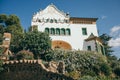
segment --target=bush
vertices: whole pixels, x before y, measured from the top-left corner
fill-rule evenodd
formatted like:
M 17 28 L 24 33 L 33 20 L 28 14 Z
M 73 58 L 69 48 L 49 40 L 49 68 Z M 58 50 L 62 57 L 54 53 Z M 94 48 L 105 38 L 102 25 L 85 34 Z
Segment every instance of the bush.
M 86 76 L 81 77 L 83 78 L 77 79 L 80 80 L 96 80 L 96 77 Z
M 33 53 L 25 50 L 21 50 L 23 51 L 19 51 L 16 55 L 16 57 L 18 60 L 23 59 L 34 59 L 34 57 Z
M 1 61 L 0 59 L 0 72 L 3 71 L 3 66 L 2 68 L 3 63 L 2 59 Z
M 68 76 L 73 78 L 74 79 L 78 79 L 80 77 L 80 73 L 77 71 L 72 71 L 72 72 L 65 74 Z
M 101 66 L 100 69 L 103 74 L 104 72 L 104 75 L 109 76 L 110 76 L 110 75 L 112 71 L 110 66 L 106 63 L 103 63 L 99 66 Z
M 80 74 L 85 74 L 82 76 L 87 75 L 92 76 L 92 77 L 97 75 L 94 70 L 85 70 Z
M 85 71 L 88 72 L 86 71 L 91 71 L 87 73 L 89 75 L 93 76 L 97 74 L 99 74 L 100 70 L 99 72 L 100 66 L 99 66 L 102 62 L 106 62 L 106 58 L 102 55 L 98 53 L 89 51 L 77 51 L 65 50 L 57 49 L 53 51 L 52 56 L 52 60 L 55 61 L 61 61 L 65 62 L 65 68 L 66 72 L 71 73 L 69 72 L 76 71 L 80 71 L 80 72 L 82 76 L 85 75 L 86 75 Z
M 0 68 L 0 72 L 3 71 L 3 66 L 2 68 L 3 62 L 3 60 L 1 60 L 2 57 L 1 57 L 4 50 L 5 49 L 0 47 Z
M 48 51 L 47 50 L 51 49 L 51 40 L 48 34 L 47 34 L 43 32 L 33 31 L 31 32 L 27 32 L 24 36 L 24 37 L 21 41 L 20 48 L 23 50 L 28 50 L 32 52 L 33 52 L 34 56 L 34 58 L 39 59 L 40 58 L 44 60 L 46 59 L 44 59 L 46 54 L 44 54 Z
M 114 71 L 115 74 L 120 77 L 120 67 L 116 67 Z

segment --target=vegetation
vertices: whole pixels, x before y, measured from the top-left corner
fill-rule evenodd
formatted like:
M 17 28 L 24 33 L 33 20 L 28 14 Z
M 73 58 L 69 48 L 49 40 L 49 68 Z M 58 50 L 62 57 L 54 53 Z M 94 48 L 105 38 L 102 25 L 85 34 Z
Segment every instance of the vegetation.
M 49 57 L 51 56 L 51 60 L 54 61 L 59 62 L 61 61 L 65 63 L 65 73 L 66 71 L 65 75 L 69 76 L 77 80 L 79 79 L 80 80 L 119 80 L 120 78 L 120 72 L 119 68 L 120 64 L 120 60 L 119 62 L 118 60 L 114 58 L 112 59 L 111 57 L 111 64 L 108 59 L 110 59 L 98 53 L 89 51 L 74 51 L 68 50 L 56 49 L 51 51 L 51 55 L 49 53 Z
M 33 52 L 35 58 L 39 58 L 44 59 L 46 58 L 44 56 L 48 53 L 46 53 L 51 47 L 51 40 L 48 34 L 41 32 L 36 31 L 36 30 L 32 32 L 28 32 L 24 33 L 21 25 L 20 22 L 19 18 L 15 15 L 10 15 L 8 16 L 4 14 L 1 14 L 0 17 L 0 37 L 2 37 L 4 32 L 7 32 L 12 34 L 12 38 L 10 48 L 10 50 L 16 54 L 17 53 L 22 50 L 28 50 L 32 52 Z M 0 42 L 2 42 L 2 38 L 0 38 Z
M 2 59 L 1 61 L 0 59 L 0 72 L 3 71 L 3 66 L 2 68 L 3 63 Z
M 34 56 L 32 52 L 24 50 L 20 51 L 19 51 L 16 55 L 17 60 L 26 59 L 30 60 L 35 58 L 34 57 Z
M 114 51 L 110 48 L 112 47 L 108 45 L 108 41 L 112 38 L 109 35 L 105 34 L 101 35 L 100 37 L 102 40 L 105 47 L 105 50 L 107 57 L 100 54 L 96 52 L 88 51 L 77 51 L 57 49 L 53 50 L 51 48 L 51 40 L 48 34 L 42 32 L 38 32 L 35 27 L 34 31 L 31 31 L 31 26 L 29 30 L 29 32 L 24 32 L 20 23 L 20 22 L 19 18 L 15 15 L 10 15 L 8 16 L 4 14 L 1 14 L 0 17 L 0 37 L 2 37 L 4 32 L 8 32 L 12 34 L 12 37 L 10 49 L 16 55 L 15 58 L 19 59 L 17 60 L 24 59 L 31 59 L 36 58 L 34 59 L 39 59 L 39 58 L 45 61 L 52 61 L 61 62 L 61 61 L 65 63 L 65 75 L 69 76 L 77 80 L 119 80 L 120 78 L 120 60 L 116 60 L 118 59 L 114 56 L 109 55 Z M 0 60 L 0 71 L 2 71 L 3 70 L 2 65 L 2 60 Z M 2 38 L 0 38 L 0 45 L 2 41 Z M 0 49 L 0 53 L 2 53 L 2 49 Z
M 106 34 L 101 34 L 103 35 L 99 36 L 103 42 L 104 47 L 106 55 L 106 56 L 110 56 L 112 54 L 110 53 L 114 51 L 111 49 L 112 47 L 108 45 L 108 41 L 111 40 L 112 37 Z
M 2 68 L 3 62 L 4 61 L 0 59 L 0 72 L 3 71 L 3 66 Z M 0 48 L 0 57 L 1 57 L 3 50 L 4 49 Z
M 32 32 L 28 32 L 26 33 L 21 41 L 21 44 L 19 45 L 21 50 L 28 50 L 32 52 L 33 52 L 34 56 L 34 58 L 38 58 L 37 59 L 39 58 L 44 59 L 45 54 L 46 56 L 47 49 L 48 51 L 51 47 L 51 40 L 48 34 L 42 32 L 34 31 Z
M 19 18 L 15 15 L 10 15 L 8 16 L 4 14 L 0 14 L 0 35 L 2 36 L 4 32 L 7 32 L 12 34 L 12 38 L 10 48 L 11 51 L 15 53 L 19 51 L 19 47 L 18 49 L 21 40 L 23 37 L 23 29 L 20 23 L 20 22 Z M 2 41 L 1 38 L 0 41 Z

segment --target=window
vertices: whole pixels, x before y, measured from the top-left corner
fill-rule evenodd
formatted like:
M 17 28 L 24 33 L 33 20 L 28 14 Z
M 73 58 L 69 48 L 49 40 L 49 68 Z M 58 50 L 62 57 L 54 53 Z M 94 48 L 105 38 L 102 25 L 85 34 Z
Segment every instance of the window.
M 70 35 L 71 33 L 70 34 L 70 29 L 66 29 L 66 35 Z
M 55 35 L 55 29 L 53 28 L 51 28 L 51 34 L 54 35 Z
M 65 24 L 66 23 L 70 22 L 68 20 L 64 20 Z
M 56 24 L 57 22 L 56 18 L 55 20 L 54 20 Z
M 56 28 L 56 35 L 60 35 L 60 29 L 58 28 Z
M 62 28 L 61 29 L 59 28 L 54 29 L 56 28 L 45 28 L 45 32 L 52 35 L 67 35 L 65 36 L 71 35 L 71 32 L 69 28 L 66 29 Z
M 65 35 L 65 29 L 63 27 L 61 30 L 61 35 Z
M 38 21 L 39 22 L 41 22 L 40 18 Z
M 53 19 L 50 19 L 50 23 L 53 23 Z
M 91 51 L 91 46 L 89 46 L 87 47 L 88 51 Z
M 82 33 L 83 35 L 87 35 L 87 29 L 86 28 L 82 28 Z
M 49 19 L 46 19 L 46 22 L 49 22 Z
M 49 28 L 45 28 L 45 32 L 48 33 L 49 33 Z

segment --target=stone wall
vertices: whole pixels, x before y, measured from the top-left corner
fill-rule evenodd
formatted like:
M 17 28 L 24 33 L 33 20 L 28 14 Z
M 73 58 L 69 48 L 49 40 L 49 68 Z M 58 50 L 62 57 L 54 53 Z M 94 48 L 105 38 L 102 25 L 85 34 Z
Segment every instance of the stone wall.
M 20 60 L 18 61 L 8 61 L 4 62 L 4 67 L 3 65 L 4 69 L 4 72 L 0 73 L 0 80 L 73 80 L 72 78 L 68 77 L 63 74 L 52 71 L 48 69 L 43 65 L 41 60 Z

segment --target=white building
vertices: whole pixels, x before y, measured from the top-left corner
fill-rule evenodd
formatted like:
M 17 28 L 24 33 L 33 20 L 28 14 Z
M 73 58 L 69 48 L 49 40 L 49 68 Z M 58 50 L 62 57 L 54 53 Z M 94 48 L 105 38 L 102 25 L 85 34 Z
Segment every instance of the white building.
M 98 44 L 102 46 L 100 47 L 103 47 L 101 43 L 101 40 L 97 37 L 98 35 L 97 28 L 96 24 L 97 18 L 84 18 L 74 17 L 70 17 L 70 15 L 61 11 L 57 8 L 56 7 L 55 5 L 51 4 L 52 5 L 48 5 L 45 9 L 40 11 L 33 15 L 32 21 L 31 25 L 33 26 L 32 29 L 38 29 L 36 30 L 44 32 L 49 33 L 50 36 L 52 40 L 52 47 L 53 49 L 56 48 L 70 49 L 83 50 L 87 51 L 88 50 L 95 51 L 99 51 L 97 46 Z M 90 36 L 91 34 L 93 38 L 91 39 L 90 40 L 91 36 Z M 102 49 L 103 48 L 99 49 L 102 50 Z

